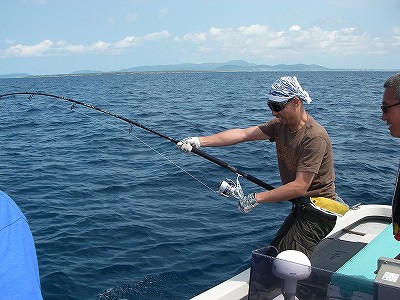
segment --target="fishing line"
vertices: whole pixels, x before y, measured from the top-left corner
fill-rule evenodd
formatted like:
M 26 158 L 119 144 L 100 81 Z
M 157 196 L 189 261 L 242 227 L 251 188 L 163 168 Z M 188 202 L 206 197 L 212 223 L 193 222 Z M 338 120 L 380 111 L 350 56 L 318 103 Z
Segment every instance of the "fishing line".
M 131 125 L 128 131 L 128 134 L 132 136 L 138 141 L 144 145 L 164 159 L 177 168 L 205 187 L 210 190 L 214 193 L 219 193 L 213 189 L 199 179 L 183 168 L 159 151 L 146 142 L 142 139 L 136 135 L 132 133 L 132 127 Z M 90 116 L 82 112 L 75 110 L 73 110 L 88 117 L 92 117 L 96 119 L 99 122 L 104 123 L 108 125 L 118 129 L 122 131 L 125 131 L 125 129 L 122 129 L 118 127 L 118 126 L 107 121 L 101 120 L 100 119 L 93 116 Z M 71 107 L 72 110 L 76 107 Z
M 205 183 L 183 168 L 169 158 L 165 155 L 153 147 L 138 136 L 133 133 L 133 128 L 131 124 L 128 130 L 128 134 L 132 136 L 138 141 L 151 150 L 167 161 L 172 165 L 174 166 L 208 189 L 214 193 L 219 193 L 210 187 Z M 103 120 L 94 116 L 88 114 L 78 110 L 77 108 L 77 104 L 74 102 L 71 106 L 71 110 L 85 116 L 89 118 L 94 118 L 97 122 L 105 124 L 109 126 L 125 132 L 126 132 L 126 128 L 124 129 L 117 125 L 106 120 Z M 31 94 L 30 99 L 32 99 L 32 95 Z
M 135 135 L 130 132 L 129 134 L 130 134 L 136 138 L 139 141 L 166 160 L 173 165 L 192 178 L 208 189 L 214 193 L 219 193 L 213 189 L 196 177 L 182 167 L 177 164 L 154 148 L 150 145 Z
M 0 99 L 4 97 L 10 96 L 23 95 L 29 95 L 30 101 L 34 95 L 44 96 L 61 100 L 66 101 L 72 103 L 72 110 L 76 105 L 80 105 L 94 110 L 113 117 L 121 120 L 129 124 L 143 129 L 158 136 L 168 140 L 176 144 L 180 142 L 175 139 L 145 126 L 139 123 L 103 109 L 96 107 L 96 106 L 79 101 L 64 97 L 38 92 L 16 92 L 0 95 Z M 268 190 L 274 189 L 274 187 L 238 169 L 215 157 L 210 155 L 203 151 L 193 147 L 192 152 L 216 164 L 229 170 L 237 175 L 237 183 L 240 176 Z M 221 188 L 224 187 L 228 191 L 233 189 L 240 188 L 240 184 L 236 184 L 232 185 L 231 182 L 223 181 L 220 185 L 219 192 L 228 197 L 231 195 L 235 195 L 239 194 L 230 192 L 225 194 L 222 193 Z M 206 185 L 190 174 L 190 176 L 194 178 L 209 189 L 215 192 L 214 190 L 210 188 Z M 182 170 L 189 175 L 188 172 L 179 167 Z M 148 145 L 150 149 L 156 150 Z M 139 139 L 139 141 L 144 142 Z
M 218 192 L 196 177 L 188 171 L 183 168 L 159 151 L 146 142 L 138 136 L 133 133 L 133 128 L 131 124 L 128 130 L 128 134 L 134 137 L 138 141 L 164 159 L 190 177 L 214 193 L 218 193 Z M 126 128 L 122 128 L 116 124 L 113 123 L 106 120 L 101 119 L 93 115 L 90 115 L 77 109 L 77 104 L 72 102 L 70 109 L 77 113 L 78 113 L 88 118 L 92 118 L 98 122 L 104 124 L 122 131 L 126 132 Z M 33 100 L 33 94 L 29 94 L 29 100 Z

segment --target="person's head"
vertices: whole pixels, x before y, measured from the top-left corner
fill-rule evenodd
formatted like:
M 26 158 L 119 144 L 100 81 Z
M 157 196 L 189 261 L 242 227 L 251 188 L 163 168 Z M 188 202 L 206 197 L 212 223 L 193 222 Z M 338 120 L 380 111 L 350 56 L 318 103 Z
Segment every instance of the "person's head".
M 282 124 L 289 125 L 293 118 L 301 115 L 304 110 L 303 101 L 309 103 L 312 101 L 308 93 L 303 89 L 295 76 L 286 76 L 282 77 L 274 82 L 271 87 L 268 96 L 268 105 L 271 110 L 273 115 L 279 119 Z
M 395 137 L 400 138 L 400 73 L 397 73 L 388 78 L 384 84 L 384 90 L 381 109 L 382 109 L 382 120 L 387 122 L 391 135 Z

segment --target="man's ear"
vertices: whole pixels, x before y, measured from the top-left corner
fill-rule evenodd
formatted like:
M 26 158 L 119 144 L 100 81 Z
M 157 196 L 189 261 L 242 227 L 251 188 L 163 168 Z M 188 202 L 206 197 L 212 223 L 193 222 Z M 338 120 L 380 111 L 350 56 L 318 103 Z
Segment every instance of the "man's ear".
M 293 101 L 296 108 L 300 106 L 301 99 L 297 98 L 299 97 L 294 97 L 292 101 Z

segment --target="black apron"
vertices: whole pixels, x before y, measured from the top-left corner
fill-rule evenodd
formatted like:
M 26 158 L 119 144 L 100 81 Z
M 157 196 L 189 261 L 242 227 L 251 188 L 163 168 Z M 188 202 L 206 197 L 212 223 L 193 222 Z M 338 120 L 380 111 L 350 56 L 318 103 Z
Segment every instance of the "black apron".
M 392 213 L 393 229 L 393 233 L 396 239 L 400 241 L 400 229 L 399 231 L 400 225 L 400 184 L 399 180 L 400 174 L 400 164 L 399 167 L 397 175 L 395 191 L 393 196 L 392 205 Z

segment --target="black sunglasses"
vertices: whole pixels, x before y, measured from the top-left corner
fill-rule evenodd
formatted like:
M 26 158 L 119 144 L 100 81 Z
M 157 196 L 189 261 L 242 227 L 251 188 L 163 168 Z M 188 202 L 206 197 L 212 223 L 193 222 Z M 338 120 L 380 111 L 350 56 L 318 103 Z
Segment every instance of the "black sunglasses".
M 284 102 L 280 102 L 268 101 L 267 104 L 268 106 L 272 111 L 279 112 L 284 109 L 287 105 L 293 98 L 290 99 Z
M 399 103 L 391 104 L 393 105 L 389 105 L 385 106 L 387 105 L 383 105 L 382 104 L 381 109 L 383 113 L 387 113 L 390 107 L 397 106 L 395 105 L 400 105 L 400 101 Z

